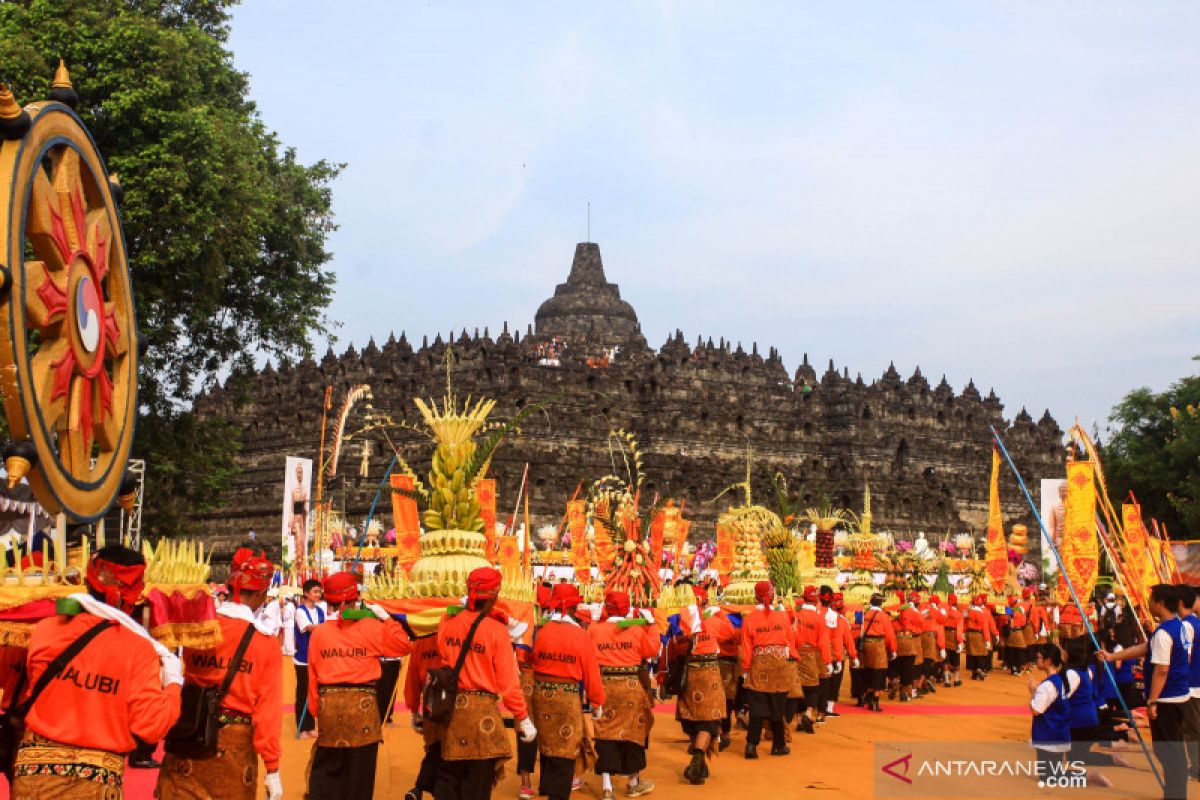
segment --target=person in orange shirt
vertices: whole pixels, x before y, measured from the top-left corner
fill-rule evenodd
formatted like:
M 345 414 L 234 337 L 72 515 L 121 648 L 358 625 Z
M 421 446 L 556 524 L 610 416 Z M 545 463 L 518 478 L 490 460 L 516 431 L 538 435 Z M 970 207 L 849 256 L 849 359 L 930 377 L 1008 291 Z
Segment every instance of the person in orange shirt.
M 880 594 L 874 594 L 870 599 L 868 609 L 864 611 L 861 629 L 863 675 L 865 706 L 875 712 L 881 711 L 879 699 L 880 693 L 885 689 L 889 662 L 896 658 L 897 648 L 897 641 L 889 614 L 882 609 L 884 597 Z
M 960 686 L 961 682 L 959 674 L 962 653 L 964 648 L 963 615 L 959 607 L 958 597 L 954 592 L 950 592 L 947 597 L 946 608 L 944 614 L 943 629 L 946 654 L 943 677 L 945 687 Z
M 412 640 L 412 649 L 404 679 L 403 694 L 405 705 L 410 711 L 413 730 L 423 735 L 424 753 L 413 787 L 405 793 L 404 800 L 421 800 L 424 793 L 432 794 L 435 789 L 437 772 L 441 761 L 441 726 L 422 717 L 423 690 L 428 672 L 441 666 L 438 650 L 436 632 Z
M 538 751 L 536 741 L 524 741 L 518 732 L 516 738 L 516 752 L 517 770 L 520 780 L 518 795 L 519 800 L 533 800 L 537 795 L 533 787 L 532 777 L 537 765 Z M 532 645 L 514 643 L 514 651 L 516 655 L 521 687 L 525 695 L 527 706 L 532 703 L 534 676 L 532 666 Z M 535 625 L 530 641 L 535 643 L 541 620 L 549 617 L 553 585 L 544 581 L 538 586 L 536 595 L 538 611 L 537 618 L 539 623 Z
M 831 609 L 836 615 L 836 626 L 831 632 L 830 646 L 834 671 L 830 686 L 830 694 L 825 699 L 825 710 L 827 718 L 840 716 L 835 710 L 835 703 L 840 694 L 845 672 L 845 662 L 848 657 L 851 662 L 851 670 L 857 670 L 860 664 L 858 651 L 849 621 L 844 614 L 844 599 L 842 593 L 837 592 L 832 595 Z
M 914 685 L 920 674 L 920 667 L 923 661 L 923 652 L 920 641 L 924 626 L 924 619 L 917 607 L 920 601 L 920 593 L 912 590 L 907 596 L 907 602 L 899 608 L 896 627 L 897 642 L 897 656 L 895 660 L 896 677 L 889 693 L 889 698 L 895 698 L 898 692 L 901 702 L 907 702 L 916 696 Z
M 1027 637 L 1038 644 L 1043 643 L 1050 640 L 1050 632 L 1052 628 L 1052 623 L 1048 614 L 1044 594 L 1037 594 L 1028 600 L 1028 618 Z M 1036 652 L 1031 649 L 1030 656 L 1036 659 Z
M 1015 596 L 1009 596 L 1008 601 L 1008 606 L 1011 613 L 1008 620 L 1009 626 L 1006 644 L 1006 655 L 1007 667 L 1012 675 L 1024 674 L 1026 670 L 1026 639 L 1025 635 L 1028 620 L 1024 604 L 1020 603 Z
M 687 661 L 684 690 L 677 699 L 676 716 L 689 740 L 690 762 L 684 770 L 684 777 L 693 785 L 702 785 L 709 775 L 708 759 L 719 750 L 721 723 L 726 717 L 726 695 L 718 660 L 722 644 L 737 639 L 737 634 L 728 618 L 708 606 L 708 592 L 704 587 L 692 586 L 696 604 L 688 606 L 679 622 L 691 639 L 690 654 Z
M 576 759 L 582 754 L 584 729 L 581 689 L 591 706 L 594 719 L 602 719 L 605 694 L 598 661 L 596 644 L 573 617 L 583 600 L 574 584 L 560 583 L 552 590 L 550 619 L 542 626 L 534 642 L 532 661 L 534 680 L 532 717 L 537 728 L 557 735 L 544 735 L 537 739 L 540 760 L 539 793 L 553 800 L 565 800 L 571 795 Z
M 534 741 L 538 731 L 530 719 L 518 674 L 517 664 L 506 625 L 493 615 L 501 586 L 500 571 L 480 566 L 467 577 L 467 609 L 443 620 L 438 629 L 438 655 L 443 665 L 454 666 L 467 638 L 471 637 L 459 676 L 455 709 L 442 736 L 442 758 L 434 794 L 436 800 L 483 800 L 490 797 L 500 763 L 512 757 L 512 750 L 497 703 L 500 699 L 513 716 L 524 742 Z
M 44 683 L 25 715 L 25 731 L 14 763 L 13 798 L 108 798 L 120 796 L 126 755 L 141 742 L 160 741 L 179 716 L 183 669 L 178 657 L 153 643 L 129 616 L 144 590 L 145 561 L 140 554 L 119 544 L 101 548 L 92 558 L 86 570 L 87 595 L 77 595 L 85 610 L 75 615 L 57 615 L 41 620 L 32 629 L 27 650 L 27 686 L 20 711 L 31 701 L 32 689 Z M 49 666 L 62 652 L 86 635 L 88 642 L 54 677 L 41 681 Z
M 183 656 L 185 683 L 206 687 L 220 686 L 231 669 L 237 669 L 220 706 L 217 753 L 199 757 L 168 739 L 156 791 L 161 800 L 200 797 L 218 797 L 233 800 L 253 800 L 257 790 L 258 756 L 264 761 L 266 793 L 269 800 L 281 800 L 283 791 L 279 771 L 282 712 L 282 653 L 276 639 L 255 629 L 255 613 L 266 600 L 275 566 L 261 554 L 256 555 L 248 549 L 239 549 L 233 559 L 228 583 L 232 598 L 217 609 L 222 641 L 211 649 L 184 648 Z M 235 653 L 244 650 L 240 661 L 234 665 Z
M 826 624 L 824 612 L 818 610 L 818 590 L 810 585 L 803 590 L 801 601 L 794 615 L 796 631 L 797 670 L 803 693 L 801 703 L 803 707 L 795 710 L 801 715 L 796 730 L 811 734 L 815 732 L 814 723 L 824 722 L 823 695 L 821 681 L 831 675 L 833 670 L 830 643 L 830 629 Z
M 758 606 L 744 617 L 741 630 L 742 648 L 741 655 L 750 713 L 745 756 L 748 760 L 758 758 L 757 746 L 761 740 L 764 723 L 770 722 L 772 733 L 772 755 L 787 755 L 790 751 L 786 744 L 785 713 L 788 693 L 795 680 L 795 634 L 790 616 L 786 611 L 773 609 L 774 589 L 769 581 L 761 581 L 754 586 Z
M 946 647 L 944 627 L 945 615 L 941 608 L 941 600 L 937 595 L 931 593 L 928 602 L 920 608 L 923 618 L 921 641 L 923 664 L 919 688 L 922 694 L 936 692 L 936 684 L 941 674 L 944 661 L 946 657 Z
M 742 670 L 740 666 L 740 636 L 729 614 L 718 605 L 714 604 L 708 608 L 712 615 L 719 616 L 728 623 L 734 632 L 734 637 L 718 642 L 718 664 L 726 702 L 726 712 L 721 722 L 720 735 L 718 747 L 721 752 L 732 744 L 730 737 L 734 716 L 738 706 L 739 694 L 743 691 L 741 687 Z M 716 586 L 704 588 L 704 596 L 708 597 L 710 592 L 716 592 Z
M 640 774 L 646 767 L 646 747 L 653 722 L 653 707 L 646 689 L 645 661 L 656 657 L 659 647 L 657 633 L 646 618 L 631 616 L 630 595 L 620 591 L 608 591 L 604 601 L 604 620 L 591 624 L 587 633 L 595 645 L 604 689 L 604 714 L 595 723 L 596 773 L 601 776 L 603 800 L 613 800 L 612 774 L 629 776 L 627 796 L 638 797 L 653 791 L 654 783 Z
M 378 746 L 382 738 L 377 686 L 381 673 L 380 658 L 404 656 L 410 652 L 411 644 L 404 628 L 379 605 L 371 604 L 364 609 L 356 608 L 359 599 L 358 578 L 353 573 L 339 572 L 324 578 L 323 593 L 330 614 L 326 621 L 313 628 L 308 651 L 309 681 L 308 708 L 316 713 L 318 733 L 309 768 L 308 796 L 312 798 L 341 798 L 345 800 L 366 800 L 373 796 Z
M 977 594 L 968 609 L 965 621 L 967 665 L 972 671 L 972 680 L 984 680 L 990 668 L 990 662 L 993 643 L 996 637 L 996 631 L 990 611 L 986 607 L 987 595 Z

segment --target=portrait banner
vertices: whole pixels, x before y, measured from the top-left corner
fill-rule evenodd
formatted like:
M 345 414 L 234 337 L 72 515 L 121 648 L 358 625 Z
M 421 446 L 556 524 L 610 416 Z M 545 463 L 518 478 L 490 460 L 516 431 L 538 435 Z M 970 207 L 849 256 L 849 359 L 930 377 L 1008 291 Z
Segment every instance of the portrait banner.
M 282 563 L 285 570 L 303 570 L 308 562 L 313 459 L 294 457 L 286 457 L 282 523 Z

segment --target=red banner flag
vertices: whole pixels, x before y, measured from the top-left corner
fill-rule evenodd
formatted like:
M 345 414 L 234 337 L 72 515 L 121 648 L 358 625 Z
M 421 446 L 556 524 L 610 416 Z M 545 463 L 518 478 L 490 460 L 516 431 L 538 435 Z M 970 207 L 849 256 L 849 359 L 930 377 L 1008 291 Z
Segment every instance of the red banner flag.
M 496 499 L 496 480 L 492 478 L 485 478 L 477 481 L 475 488 L 476 498 L 480 505 L 480 515 L 484 523 L 485 549 L 485 557 L 490 561 L 494 561 L 495 550 Z
M 396 534 L 397 560 L 406 573 L 410 572 L 413 565 L 420 556 L 420 527 L 417 503 L 415 499 L 394 491 L 392 495 L 393 521 Z M 392 474 L 390 478 L 390 487 L 411 492 L 415 490 L 415 482 L 411 476 Z
M 588 548 L 586 525 L 586 503 L 582 500 L 572 500 L 567 505 L 567 519 L 568 529 L 571 541 L 571 562 L 575 570 L 577 580 L 581 583 L 588 583 L 591 579 L 591 560 Z

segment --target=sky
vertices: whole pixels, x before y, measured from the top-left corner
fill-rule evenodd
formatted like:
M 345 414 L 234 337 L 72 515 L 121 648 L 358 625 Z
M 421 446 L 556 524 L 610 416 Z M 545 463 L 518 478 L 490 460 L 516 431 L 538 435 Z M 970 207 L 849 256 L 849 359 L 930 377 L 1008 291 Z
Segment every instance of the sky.
M 567 275 L 576 241 L 599 242 L 608 277 L 634 306 L 650 345 L 659 347 L 671 332 L 778 348 L 791 372 L 806 352 L 820 374 L 829 360 L 870 382 L 893 362 L 905 378 L 917 367 L 934 383 L 944 374 L 958 392 L 972 377 L 983 393 L 994 387 L 1011 419 L 1024 405 L 1036 419 L 1047 407 L 1065 429 L 1076 417 L 1090 429 L 1134 386 L 1161 388 L 1196 370 L 1200 350 L 1200 3 L 1000 2 L 850 3 L 655 1 L 489 3 L 246 0 L 234 12 L 230 45 L 266 124 L 306 162 L 324 159 L 347 164 L 333 188 L 337 230 L 329 241 L 338 288 L 328 316 L 338 323 L 336 352 L 405 330 L 410 339 L 487 326 L 494 337 L 506 320 L 524 332 L 538 306 Z

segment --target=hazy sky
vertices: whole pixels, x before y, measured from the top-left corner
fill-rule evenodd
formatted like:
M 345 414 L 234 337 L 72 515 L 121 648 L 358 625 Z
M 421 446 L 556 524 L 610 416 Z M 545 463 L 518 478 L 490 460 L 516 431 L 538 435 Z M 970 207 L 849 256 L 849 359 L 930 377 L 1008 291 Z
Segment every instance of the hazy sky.
M 1200 336 L 1200 4 L 1183 2 L 895 3 L 615 2 L 433 3 L 246 0 L 234 16 L 232 46 L 266 122 L 307 161 L 325 158 L 349 164 L 334 188 L 338 230 L 331 240 L 338 286 L 330 317 L 342 323 L 337 350 L 406 329 L 410 338 L 487 325 L 495 336 L 506 319 L 524 331 L 538 305 L 567 274 L 575 243 L 587 239 L 586 207 L 610 277 L 638 311 L 646 337 L 657 348 L 673 330 L 779 347 L 790 371 L 806 351 L 821 372 L 829 358 L 871 381 L 893 360 L 906 378 L 917 365 L 935 383 L 944 372 L 958 391 L 972 376 L 983 393 L 994 386 L 1011 418 L 1024 404 L 1036 418 L 1047 406 L 1065 428 L 1076 415 L 1090 426 L 1132 386 L 1162 387 L 1195 369 Z

